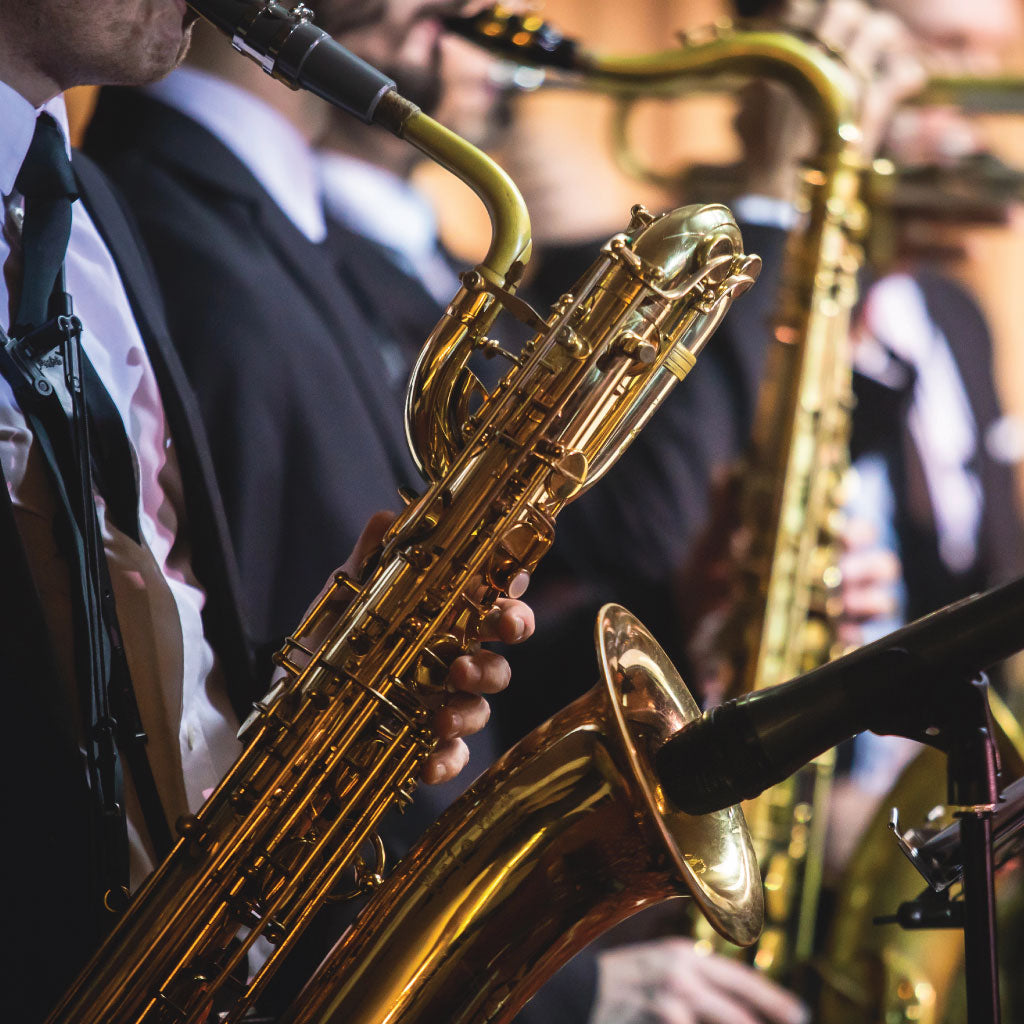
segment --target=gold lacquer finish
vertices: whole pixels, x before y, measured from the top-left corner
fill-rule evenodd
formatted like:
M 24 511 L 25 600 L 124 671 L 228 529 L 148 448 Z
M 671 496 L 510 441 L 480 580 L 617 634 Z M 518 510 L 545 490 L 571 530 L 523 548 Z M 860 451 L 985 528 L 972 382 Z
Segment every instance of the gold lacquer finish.
M 192 4 L 274 75 L 297 85 L 304 68 L 318 67 L 317 91 L 359 109 L 469 182 L 490 210 L 495 235 L 485 260 L 471 272 L 427 343 L 410 384 L 407 427 L 428 486 L 393 523 L 380 550 L 357 582 L 339 573 L 276 655 L 277 681 L 242 728 L 243 754 L 197 815 L 179 823 L 180 842 L 137 894 L 114 931 L 49 1019 L 51 1024 L 226 1024 L 240 1020 L 321 906 L 349 891 L 377 888 L 383 867 L 375 828 L 382 814 L 411 800 L 422 763 L 436 745 L 425 698 L 438 693 L 450 662 L 473 643 L 484 615 L 534 567 L 551 543 L 556 513 L 608 467 L 689 367 L 735 295 L 752 285 L 761 262 L 743 254 L 738 230 L 727 208 L 690 206 L 657 218 L 636 207 L 626 231 L 610 240 L 588 274 L 545 321 L 512 294 L 531 240 L 528 217 L 516 187 L 493 162 L 386 87 L 310 23 L 306 9 L 245 0 L 192 0 Z M 741 920 L 756 928 L 756 897 L 741 890 L 704 901 L 733 934 L 750 937 Z M 533 336 L 516 352 L 505 351 L 484 333 L 502 308 L 534 327 Z M 506 358 L 511 368 L 492 391 L 485 390 L 466 365 L 474 351 Z M 246 956 L 262 938 L 272 952 L 248 978 Z M 349 99 L 350 72 L 361 82 L 368 72 L 371 90 Z M 496 1000 L 509 982 L 496 967 L 488 983 Z M 424 950 L 444 941 L 445 931 L 417 937 Z M 634 827 L 635 805 L 617 811 L 622 826 Z M 547 771 L 572 776 L 577 764 L 549 765 Z M 556 880 L 574 892 L 580 875 L 570 873 Z M 507 867 L 503 863 L 487 876 L 498 885 Z
M 654 751 L 670 736 L 701 713 L 661 648 L 638 621 L 620 606 L 608 605 L 599 614 L 596 633 L 603 681 L 509 751 L 426 833 L 318 971 L 287 1018 L 287 1024 L 494 1024 L 508 1021 L 557 968 L 606 929 L 649 905 L 692 894 L 710 921 L 730 940 L 749 945 L 759 933 L 762 911 L 760 878 L 743 818 L 738 807 L 694 819 L 665 805 L 652 767 Z

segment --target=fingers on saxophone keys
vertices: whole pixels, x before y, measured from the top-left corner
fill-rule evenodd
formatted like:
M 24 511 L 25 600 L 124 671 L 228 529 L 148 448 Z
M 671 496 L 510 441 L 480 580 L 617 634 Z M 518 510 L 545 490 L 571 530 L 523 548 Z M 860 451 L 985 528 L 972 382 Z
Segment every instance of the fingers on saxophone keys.
M 534 632 L 535 624 L 533 612 L 529 605 L 521 601 L 502 597 L 484 619 L 481 626 L 480 639 L 485 641 L 492 640 L 499 640 L 506 643 L 517 643 L 528 638 Z
M 453 695 L 434 715 L 434 728 L 439 738 L 444 741 L 449 741 L 459 737 L 471 735 L 482 730 L 490 718 L 490 707 L 486 700 L 476 695 L 462 693 Z
M 460 656 L 452 664 L 447 677 L 447 688 L 452 691 L 493 694 L 504 690 L 509 684 L 511 673 L 508 663 L 502 656 L 490 651 L 479 650 L 472 654 Z
M 422 778 L 425 783 L 433 785 L 448 781 L 458 775 L 469 761 L 469 749 L 462 739 L 453 739 L 439 745 L 424 763 Z

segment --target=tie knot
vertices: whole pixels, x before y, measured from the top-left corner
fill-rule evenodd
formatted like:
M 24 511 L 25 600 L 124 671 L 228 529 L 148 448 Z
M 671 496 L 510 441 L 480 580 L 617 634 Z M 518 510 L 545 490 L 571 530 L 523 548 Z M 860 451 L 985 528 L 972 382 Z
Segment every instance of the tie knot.
M 53 118 L 46 113 L 38 117 L 30 146 L 15 183 L 16 189 L 27 199 L 55 199 L 62 198 L 76 199 L 78 195 L 76 183 L 62 133 Z

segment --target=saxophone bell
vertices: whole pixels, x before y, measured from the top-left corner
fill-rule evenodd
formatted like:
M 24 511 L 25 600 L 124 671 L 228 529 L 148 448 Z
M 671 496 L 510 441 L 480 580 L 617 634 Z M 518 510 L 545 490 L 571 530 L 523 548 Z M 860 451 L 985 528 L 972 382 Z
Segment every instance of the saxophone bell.
M 691 896 L 716 929 L 732 942 L 749 946 L 760 933 L 763 910 L 760 876 L 741 811 L 736 806 L 701 817 L 687 816 L 665 799 L 654 769 L 654 753 L 672 735 L 700 716 L 698 707 L 666 655 L 639 621 L 621 606 L 607 604 L 599 614 L 595 631 L 602 681 L 503 755 L 424 835 L 317 971 L 286 1017 L 286 1024 L 505 1024 L 562 964 L 609 928 L 641 910 L 669 899 Z

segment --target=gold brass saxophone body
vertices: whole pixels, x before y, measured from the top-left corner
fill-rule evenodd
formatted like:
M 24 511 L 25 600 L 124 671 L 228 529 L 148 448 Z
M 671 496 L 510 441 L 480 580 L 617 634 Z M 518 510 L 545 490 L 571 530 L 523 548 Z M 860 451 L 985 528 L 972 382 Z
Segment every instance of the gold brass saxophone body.
M 762 913 L 760 877 L 739 808 L 695 819 L 673 809 L 662 796 L 652 761 L 658 746 L 701 713 L 665 655 L 642 625 L 621 607 L 609 605 L 599 615 L 596 638 L 604 681 L 516 745 L 443 815 L 404 859 L 298 998 L 283 1024 L 505 1024 L 560 965 L 608 928 L 643 908 L 690 893 L 717 929 L 746 945 L 757 937 Z
M 860 193 L 863 169 L 856 106 L 856 83 L 839 60 L 812 41 L 780 31 L 718 27 L 703 35 L 687 37 L 679 48 L 633 58 L 586 52 L 534 19 L 522 19 L 500 9 L 468 19 L 457 27 L 523 63 L 548 63 L 577 75 L 585 86 L 613 93 L 626 105 L 636 98 L 690 93 L 706 82 L 770 79 L 789 86 L 814 119 L 819 145 L 804 171 L 800 226 L 789 235 L 773 331 L 750 446 L 741 479 L 740 516 L 751 535 L 750 549 L 736 568 L 733 601 L 713 654 L 731 680 L 728 696 L 774 685 L 820 664 L 833 654 L 834 591 L 838 582 L 836 535 L 841 480 L 847 467 L 852 370 L 848 336 L 867 217 Z M 745 807 L 766 884 L 766 924 L 753 961 L 776 977 L 810 958 L 822 875 L 827 805 L 833 758 L 831 752 Z
M 625 232 L 611 239 L 587 275 L 544 321 L 512 295 L 531 243 L 528 217 L 516 187 L 493 162 L 390 90 L 372 97 L 373 118 L 457 174 L 478 192 L 492 215 L 493 239 L 485 260 L 469 273 L 426 344 L 414 371 L 407 408 L 407 436 L 429 486 L 395 521 L 359 582 L 339 573 L 276 655 L 277 681 L 242 728 L 243 753 L 198 814 L 178 823 L 179 842 L 134 898 L 111 935 L 48 1020 L 53 1024 L 200 1024 L 214 1017 L 223 1024 L 240 1020 L 319 908 L 353 888 L 374 889 L 381 883 L 382 853 L 374 828 L 384 812 L 410 801 L 421 764 L 435 744 L 424 697 L 440 691 L 450 661 L 468 646 L 497 596 L 516 590 L 552 542 L 555 514 L 607 469 L 694 361 L 734 296 L 754 283 L 760 260 L 742 253 L 740 235 L 728 210 L 721 206 L 687 207 L 657 218 L 637 207 Z M 680 843 L 692 859 L 666 871 L 658 854 L 633 897 L 611 882 L 622 905 L 606 914 L 611 919 L 651 899 L 650 877 L 676 875 L 690 881 L 722 929 L 739 942 L 752 941 L 760 925 L 760 890 L 743 818 L 736 810 L 716 819 L 686 823 L 692 840 Z M 249 0 L 195 0 L 194 8 L 234 37 L 235 45 L 294 86 L 315 62 L 352 59 L 306 19 L 309 11 Z M 586 739 L 561 745 L 571 759 L 544 767 L 554 784 L 553 814 L 607 800 L 609 788 L 634 799 L 645 783 L 610 779 L 605 746 L 594 744 L 592 768 L 579 765 Z M 485 335 L 502 307 L 529 324 L 534 334 L 516 354 L 501 349 Z M 643 717 L 640 728 L 657 735 L 671 730 L 686 699 L 681 683 Z M 508 356 L 511 369 L 488 393 L 466 364 L 475 351 Z M 515 804 L 499 770 L 479 799 L 500 807 Z M 574 774 L 606 778 L 582 798 L 561 787 Z M 601 827 L 635 826 L 636 804 L 619 804 Z M 583 876 L 621 868 L 612 842 L 608 864 L 569 864 Z M 247 979 L 246 956 L 261 938 L 270 954 Z M 489 871 L 492 885 L 508 883 L 518 866 L 499 860 Z M 556 856 L 523 834 L 522 858 Z M 580 879 L 569 873 L 553 881 L 574 891 Z M 334 94 L 333 81 L 318 81 L 321 94 Z M 654 822 L 642 834 L 666 831 Z

